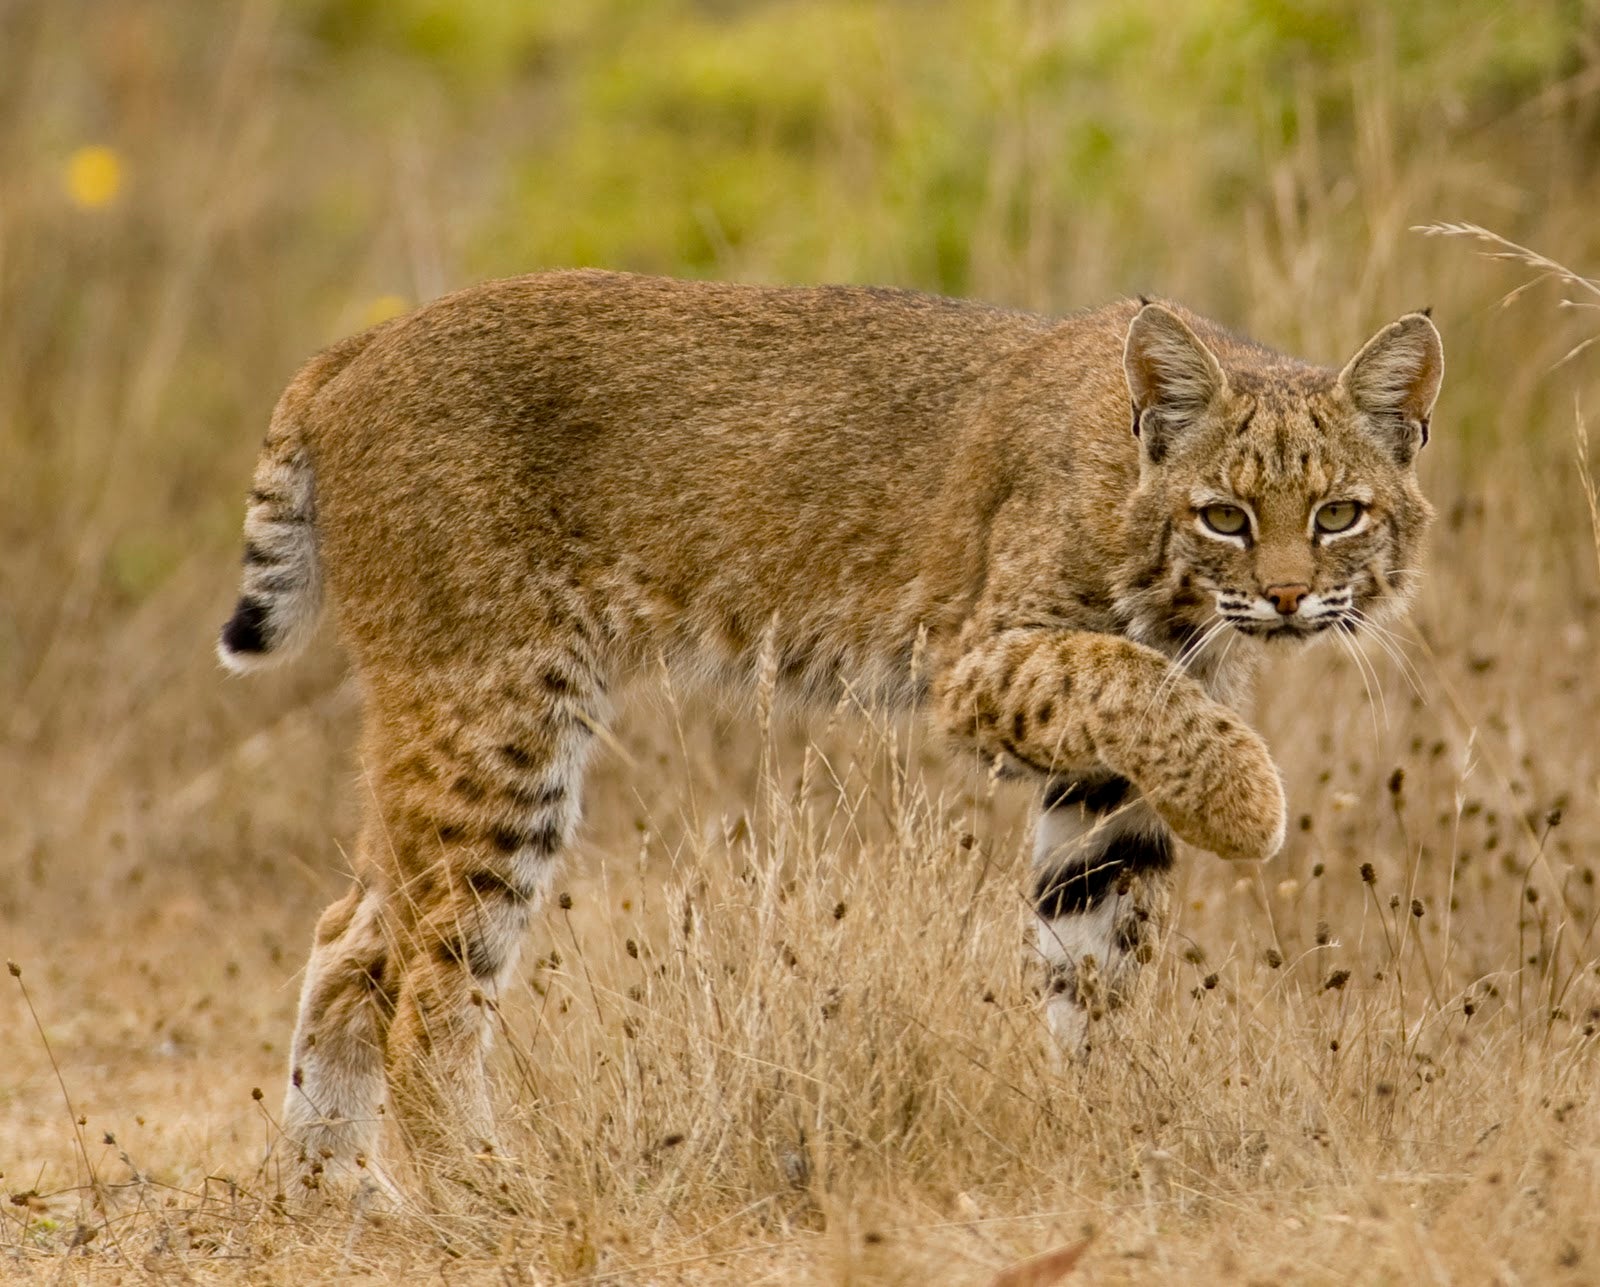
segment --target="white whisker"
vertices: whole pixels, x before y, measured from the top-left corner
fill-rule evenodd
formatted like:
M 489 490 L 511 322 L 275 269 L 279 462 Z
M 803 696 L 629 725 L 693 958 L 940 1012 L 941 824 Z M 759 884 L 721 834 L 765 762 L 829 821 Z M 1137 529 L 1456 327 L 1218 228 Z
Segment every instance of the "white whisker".
M 1336 632 L 1341 647 L 1343 647 L 1356 666 L 1361 678 L 1368 702 L 1369 714 L 1372 718 L 1375 743 L 1381 741 L 1381 734 L 1378 717 L 1378 706 L 1374 699 L 1373 686 L 1368 677 L 1367 663 L 1348 635 L 1341 630 Z M 1385 700 L 1383 708 L 1383 725 L 1387 728 L 1388 716 Z M 1380 682 L 1378 689 L 1381 698 L 1382 689 Z
M 1420 698 L 1426 698 L 1420 673 L 1404 650 L 1404 641 L 1357 609 L 1351 608 L 1348 613 L 1356 625 L 1358 634 L 1372 639 L 1397 666 L 1415 695 Z

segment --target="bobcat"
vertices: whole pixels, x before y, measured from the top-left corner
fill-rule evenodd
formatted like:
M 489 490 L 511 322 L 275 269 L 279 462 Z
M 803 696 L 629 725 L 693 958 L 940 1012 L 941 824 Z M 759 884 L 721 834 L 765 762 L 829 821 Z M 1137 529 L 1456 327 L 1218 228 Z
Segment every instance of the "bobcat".
M 1339 373 L 1277 355 L 1170 303 L 1123 301 L 1058 320 L 893 289 L 761 288 L 571 270 L 478 285 L 335 345 L 307 363 L 278 402 L 249 495 L 242 595 L 219 641 L 223 663 L 244 672 L 292 654 L 307 639 L 327 584 L 364 690 L 363 764 L 370 791 L 351 890 L 320 917 L 302 989 L 283 1124 L 312 1185 L 373 1159 L 384 1092 L 415 1154 L 492 1148 L 487 1002 L 512 968 L 523 929 L 578 821 L 584 768 L 618 684 L 663 662 L 717 683 L 751 683 L 764 660 L 782 689 L 824 702 L 849 689 L 891 707 L 925 707 L 940 730 L 1002 770 L 1040 782 L 1033 890 L 1052 1026 L 1079 1051 L 1159 943 L 1176 837 L 1229 859 L 1266 860 L 1284 837 L 1285 797 L 1267 748 L 1235 711 L 1265 650 L 1390 616 L 1408 597 L 1430 512 L 1412 469 L 1443 375 L 1441 339 L 1425 311 L 1407 314 L 1378 332 Z

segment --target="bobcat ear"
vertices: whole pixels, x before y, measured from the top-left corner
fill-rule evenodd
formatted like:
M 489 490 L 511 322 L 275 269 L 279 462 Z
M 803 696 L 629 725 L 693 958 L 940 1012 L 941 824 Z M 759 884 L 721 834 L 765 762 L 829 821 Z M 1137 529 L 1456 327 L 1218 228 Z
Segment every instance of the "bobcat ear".
M 1409 313 L 1381 330 L 1351 359 L 1338 378 L 1338 387 L 1358 410 L 1367 416 L 1404 464 L 1428 441 L 1430 417 L 1440 388 L 1443 371 L 1442 340 L 1426 311 Z
M 1143 305 L 1130 324 L 1124 349 L 1124 370 L 1133 409 L 1133 433 L 1142 440 L 1147 457 L 1153 464 L 1162 460 L 1175 436 L 1227 390 L 1227 379 L 1216 357 L 1176 314 L 1162 305 L 1141 301 Z

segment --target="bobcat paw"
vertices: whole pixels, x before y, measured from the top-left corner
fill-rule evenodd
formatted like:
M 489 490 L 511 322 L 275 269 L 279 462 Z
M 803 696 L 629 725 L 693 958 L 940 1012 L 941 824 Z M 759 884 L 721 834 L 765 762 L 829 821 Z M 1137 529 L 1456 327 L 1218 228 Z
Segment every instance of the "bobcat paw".
M 1286 834 L 1286 802 L 1280 777 L 1262 738 L 1230 712 L 1215 719 L 1214 732 L 1203 745 L 1191 748 L 1186 769 L 1174 782 L 1145 792 L 1153 805 L 1182 839 L 1232 861 L 1262 862 L 1280 850 Z

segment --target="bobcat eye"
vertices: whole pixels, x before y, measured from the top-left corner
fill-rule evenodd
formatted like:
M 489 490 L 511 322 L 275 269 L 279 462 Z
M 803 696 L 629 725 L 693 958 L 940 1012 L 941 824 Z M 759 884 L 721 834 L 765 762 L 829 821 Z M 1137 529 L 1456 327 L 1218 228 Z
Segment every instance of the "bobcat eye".
M 1248 529 L 1248 518 L 1244 510 L 1236 506 L 1224 504 L 1213 504 L 1202 507 L 1200 514 L 1203 521 L 1211 530 L 1223 535 L 1239 535 Z
M 1359 517 L 1362 511 L 1360 503 L 1353 501 L 1336 501 L 1324 505 L 1316 512 L 1315 525 L 1318 530 L 1325 533 L 1337 533 L 1345 531 L 1352 527 Z

